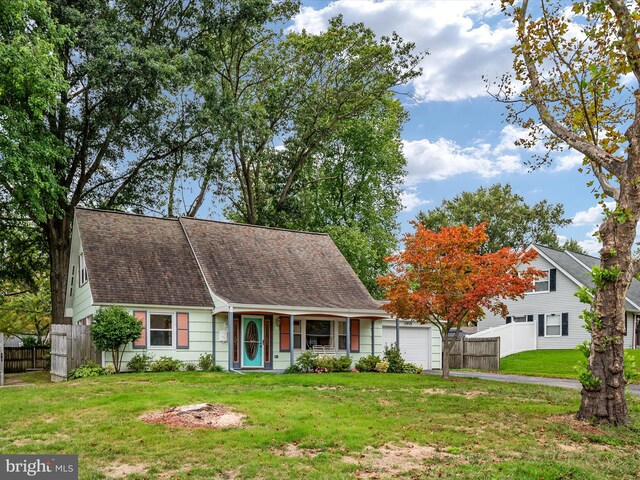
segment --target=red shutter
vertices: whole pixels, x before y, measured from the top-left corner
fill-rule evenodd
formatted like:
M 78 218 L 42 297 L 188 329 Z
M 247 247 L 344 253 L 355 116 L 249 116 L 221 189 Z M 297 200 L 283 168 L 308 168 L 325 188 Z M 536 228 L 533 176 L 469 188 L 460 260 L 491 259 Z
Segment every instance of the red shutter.
M 177 349 L 189 349 L 189 313 L 177 313 Z
M 360 348 L 360 326 L 359 319 L 351 319 L 351 352 L 358 353 Z
M 281 316 L 280 319 L 280 352 L 289 352 L 291 347 L 290 344 L 290 321 L 289 317 L 285 317 Z
M 142 326 L 142 331 L 141 335 L 138 339 L 134 341 L 133 348 L 143 349 L 146 348 L 146 332 L 147 328 L 146 315 L 146 311 L 134 311 L 133 313 L 134 317 L 140 321 Z

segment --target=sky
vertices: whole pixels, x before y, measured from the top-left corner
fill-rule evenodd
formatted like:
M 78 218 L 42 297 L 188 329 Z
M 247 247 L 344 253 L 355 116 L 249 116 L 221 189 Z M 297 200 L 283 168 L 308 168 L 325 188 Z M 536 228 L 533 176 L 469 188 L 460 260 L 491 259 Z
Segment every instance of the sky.
M 573 219 L 573 224 L 557 231 L 561 238 L 575 238 L 588 253 L 596 254 L 599 247 L 593 235 L 603 213 L 587 183 L 592 179 L 577 171 L 583 159 L 576 151 L 556 153 L 550 166 L 532 171 L 524 164 L 533 152 L 514 146 L 514 141 L 520 137 L 521 130 L 504 122 L 505 107 L 488 95 L 483 76 L 493 81 L 511 70 L 515 32 L 511 23 L 500 11 L 499 2 L 455 0 L 304 0 L 304 5 L 289 29 L 319 32 L 326 28 L 328 19 L 341 14 L 347 23 L 362 22 L 379 35 L 388 35 L 395 31 L 406 41 L 415 42 L 417 51 L 429 51 L 421 65 L 424 73 L 400 90 L 405 94 L 401 98 L 410 115 L 402 135 L 404 152 L 408 165 L 402 197 L 404 208 L 399 218 L 403 231 L 411 230 L 409 223 L 422 210 L 432 208 L 462 192 L 497 183 L 507 183 L 530 204 L 544 199 L 564 205 L 566 217 Z

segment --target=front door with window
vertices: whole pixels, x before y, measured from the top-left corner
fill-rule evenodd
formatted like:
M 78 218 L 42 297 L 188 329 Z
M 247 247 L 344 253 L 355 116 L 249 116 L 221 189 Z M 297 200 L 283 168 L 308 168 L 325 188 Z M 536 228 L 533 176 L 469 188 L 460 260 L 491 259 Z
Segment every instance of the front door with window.
M 263 317 L 243 317 L 242 342 L 242 366 L 250 368 L 261 368 L 264 366 L 263 345 Z

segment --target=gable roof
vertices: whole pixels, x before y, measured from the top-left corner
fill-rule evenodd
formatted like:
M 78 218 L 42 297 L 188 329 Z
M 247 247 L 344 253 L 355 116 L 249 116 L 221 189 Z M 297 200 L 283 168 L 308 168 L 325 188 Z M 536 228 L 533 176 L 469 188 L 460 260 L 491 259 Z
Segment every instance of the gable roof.
M 178 220 L 156 218 L 112 212 L 77 208 L 75 214 L 75 220 L 82 244 L 94 302 L 137 305 L 153 305 L 210 307 L 212 302 L 203 278 L 198 273 L 198 265 Z
M 190 218 L 166 219 L 116 212 L 77 208 L 76 220 L 84 251 L 92 292 L 96 303 L 191 306 L 214 306 L 210 292 L 231 304 L 328 308 L 355 310 L 379 310 L 381 303 L 373 299 L 328 235 Z
M 561 270 L 568 274 L 581 285 L 593 288 L 594 286 L 590 271 L 593 267 L 600 265 L 600 259 L 592 256 L 566 251 L 562 251 L 536 244 L 532 245 L 548 260 Z M 632 311 L 638 311 L 640 308 L 640 282 L 634 278 L 627 293 L 625 309 Z

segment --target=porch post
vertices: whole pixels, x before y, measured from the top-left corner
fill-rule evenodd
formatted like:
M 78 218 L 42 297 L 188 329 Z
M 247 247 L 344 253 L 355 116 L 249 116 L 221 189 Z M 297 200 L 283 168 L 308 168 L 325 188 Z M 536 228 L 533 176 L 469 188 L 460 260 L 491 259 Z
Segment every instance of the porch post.
M 371 321 L 371 355 L 374 356 L 375 354 L 375 319 L 372 318 Z
M 346 356 L 350 358 L 351 350 L 351 326 L 350 317 L 346 317 Z
M 234 336 L 233 321 L 233 307 L 229 305 L 228 316 L 228 330 L 229 334 L 228 343 L 228 370 L 233 371 Z
M 399 318 L 396 317 L 396 348 L 400 349 L 400 323 Z
M 290 337 L 289 341 L 290 347 L 290 365 L 293 365 L 295 363 L 294 346 L 294 327 L 295 317 L 294 315 L 290 315 L 290 331 L 289 333 Z

